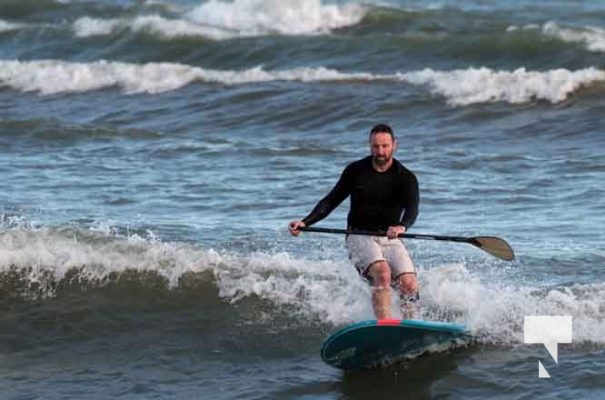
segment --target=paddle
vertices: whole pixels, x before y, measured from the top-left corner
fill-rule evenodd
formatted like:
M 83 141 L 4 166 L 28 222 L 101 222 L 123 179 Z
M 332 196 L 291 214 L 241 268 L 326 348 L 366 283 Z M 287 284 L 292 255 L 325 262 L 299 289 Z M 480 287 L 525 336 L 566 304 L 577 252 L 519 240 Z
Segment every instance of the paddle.
M 494 256 L 507 261 L 514 260 L 514 253 L 510 245 L 504 240 L 500 238 L 491 236 L 464 237 L 436 235 L 403 233 L 398 236 L 400 238 L 419 239 L 443 241 L 460 242 L 468 243 L 481 249 Z M 376 236 L 386 236 L 386 233 L 382 232 L 360 231 L 352 231 L 341 229 L 310 227 L 299 228 L 301 231 L 325 233 L 350 234 Z

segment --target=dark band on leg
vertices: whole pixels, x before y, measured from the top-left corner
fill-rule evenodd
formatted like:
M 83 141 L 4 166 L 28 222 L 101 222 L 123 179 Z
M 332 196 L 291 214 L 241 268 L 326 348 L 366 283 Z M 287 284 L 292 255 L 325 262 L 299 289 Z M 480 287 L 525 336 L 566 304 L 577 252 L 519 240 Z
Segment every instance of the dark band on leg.
M 414 276 L 418 276 L 417 275 L 416 271 L 406 271 L 399 274 L 395 277 L 394 276 L 393 280 L 397 280 L 402 276 L 408 274 L 413 274 Z
M 418 291 L 414 294 L 405 294 L 407 295 L 400 294 L 400 301 L 405 302 L 414 303 L 420 300 L 419 292 Z
M 373 280 L 369 272 L 372 266 L 379 262 L 386 261 L 384 260 L 378 260 L 369 264 L 362 273 L 360 273 L 363 278 L 367 280 L 370 285 L 373 285 Z

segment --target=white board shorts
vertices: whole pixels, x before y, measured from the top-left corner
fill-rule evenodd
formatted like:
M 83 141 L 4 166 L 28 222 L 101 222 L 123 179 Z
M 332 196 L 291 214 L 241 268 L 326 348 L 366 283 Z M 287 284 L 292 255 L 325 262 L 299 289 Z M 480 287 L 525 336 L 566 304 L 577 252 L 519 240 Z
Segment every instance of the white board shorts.
M 381 236 L 348 235 L 346 241 L 349 257 L 362 277 L 368 278 L 368 268 L 377 261 L 386 261 L 389 265 L 391 269 L 391 275 L 393 279 L 404 273 L 415 273 L 415 268 L 411 258 L 403 242 L 399 239 L 391 239 Z

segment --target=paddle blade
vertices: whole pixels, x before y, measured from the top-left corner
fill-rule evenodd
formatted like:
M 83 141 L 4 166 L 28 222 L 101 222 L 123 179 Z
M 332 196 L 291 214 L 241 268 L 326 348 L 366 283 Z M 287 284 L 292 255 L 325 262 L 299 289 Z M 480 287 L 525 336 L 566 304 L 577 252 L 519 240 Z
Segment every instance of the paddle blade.
M 510 245 L 506 241 L 498 237 L 484 236 L 472 238 L 472 244 L 478 247 L 494 256 L 507 261 L 510 261 L 514 259 L 514 252 Z

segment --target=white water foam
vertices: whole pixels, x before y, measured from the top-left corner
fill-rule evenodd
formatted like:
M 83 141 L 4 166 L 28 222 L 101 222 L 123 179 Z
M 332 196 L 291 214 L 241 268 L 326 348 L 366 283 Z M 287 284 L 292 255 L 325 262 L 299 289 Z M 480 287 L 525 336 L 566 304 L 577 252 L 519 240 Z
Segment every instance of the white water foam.
M 533 24 L 529 24 L 522 27 L 512 26 L 507 28 L 507 32 L 513 32 L 519 30 L 539 30 L 543 35 L 557 39 L 569 43 L 579 43 L 584 45 L 587 50 L 594 52 L 605 52 L 605 29 L 591 26 L 575 27 L 565 27 L 552 21 L 543 25 Z
M 11 229 L 34 229 L 35 225 L 31 222 L 27 220 L 24 216 L 18 214 L 4 213 L 0 213 L 0 230 Z
M 274 33 L 292 35 L 326 33 L 333 29 L 354 25 L 360 22 L 367 12 L 365 8 L 359 5 L 352 4 L 342 5 L 325 5 L 319 0 L 235 0 L 231 2 L 212 0 L 196 8 L 188 16 L 196 22 L 219 27 L 246 35 L 258 35 Z
M 558 69 L 546 71 L 528 71 L 524 68 L 520 68 L 513 71 L 497 71 L 487 68 L 469 68 L 464 70 L 444 71 L 434 71 L 428 68 L 422 71 L 403 74 L 404 79 L 411 83 L 428 85 L 434 93 L 446 97 L 451 105 L 462 106 L 479 103 L 496 102 L 505 102 L 513 104 L 518 104 L 536 100 L 544 100 L 553 103 L 564 101 L 568 96 L 581 88 L 592 83 L 605 81 L 605 71 L 591 67 L 579 70 L 571 71 L 564 69 Z
M 73 27 L 76 36 L 82 38 L 109 35 L 121 30 L 129 30 L 136 33 L 149 33 L 157 36 L 160 38 L 171 39 L 179 37 L 198 36 L 218 40 L 231 38 L 241 36 L 236 32 L 230 31 L 219 27 L 209 26 L 182 19 L 169 19 L 156 15 L 150 15 L 146 16 L 141 16 L 131 19 L 102 19 L 87 17 L 82 17 L 74 22 Z
M 549 22 L 542 27 L 542 32 L 546 35 L 560 39 L 566 42 L 575 43 L 583 43 L 589 51 L 596 52 L 605 52 L 605 29 L 601 28 L 588 26 L 579 28 L 570 28 L 562 27 L 553 22 Z
M 198 272 L 211 268 L 218 263 L 218 256 L 215 252 L 198 250 L 188 245 L 158 242 L 151 234 L 147 239 L 134 235 L 120 239 L 114 234 L 107 235 L 94 230 L 89 233 L 66 229 L 62 230 L 54 230 L 46 228 L 38 229 L 10 229 L 0 233 L 0 272 L 7 272 L 10 268 L 29 269 L 28 276 L 29 281 L 40 283 L 45 287 L 44 281 L 49 274 L 56 280 L 63 279 L 72 268 L 82 268 L 80 276 L 92 280 L 101 280 L 111 273 L 122 272 L 127 270 L 144 271 L 154 271 L 166 278 L 170 287 L 178 286 L 178 278 L 188 271 Z M 53 296 L 52 289 L 48 288 L 48 292 L 40 295 Z M 87 239 L 82 240 L 83 234 Z
M 83 17 L 78 19 L 73 23 L 73 27 L 76 37 L 86 38 L 85 37 L 109 35 L 115 30 L 120 27 L 121 23 L 119 19 L 99 19 L 87 17 Z
M 27 275 L 26 281 L 42 291 L 30 294 L 35 297 L 54 297 L 53 283 L 65 278 L 72 269 L 78 269 L 80 278 L 91 281 L 102 282 L 112 274 L 128 271 L 153 272 L 166 279 L 169 288 L 178 288 L 180 278 L 187 273 L 209 271 L 215 276 L 220 297 L 233 304 L 251 296 L 270 301 L 277 305 L 289 305 L 299 309 L 303 317 L 317 317 L 337 324 L 344 323 L 360 316 L 371 319 L 372 313 L 370 303 L 366 301 L 369 297 L 369 288 L 361 282 L 352 268 L 336 265 L 332 261 L 320 262 L 307 262 L 293 259 L 286 253 L 269 254 L 259 253 L 243 255 L 201 248 L 186 244 L 161 242 L 150 232 L 144 238 L 139 235 L 121 235 L 108 225 L 101 224 L 86 231 L 70 229 L 26 228 L 10 228 L 0 232 L 0 274 L 11 270 L 24 271 Z
M 252 296 L 274 303 L 275 307 L 289 306 L 297 311 L 296 318 L 321 321 L 336 325 L 373 318 L 370 290 L 342 255 L 327 255 L 324 260 L 297 259 L 286 253 L 257 253 L 239 254 L 202 248 L 180 243 L 163 243 L 152 236 L 142 237 L 134 235 L 121 237 L 101 227 L 93 232 L 43 229 L 9 229 L 0 233 L 0 274 L 12 268 L 27 271 L 27 279 L 42 286 L 49 274 L 57 280 L 63 279 L 71 268 L 82 268 L 80 275 L 88 279 L 102 281 L 111 274 L 129 270 L 154 272 L 166 279 L 171 288 L 176 288 L 182 275 L 192 272 L 211 271 L 215 277 L 220 298 L 235 304 Z M 472 273 L 462 264 L 445 264 L 427 269 L 419 269 L 422 305 L 418 317 L 464 323 L 484 343 L 516 345 L 523 343 L 523 320 L 526 315 L 571 315 L 573 319 L 573 340 L 574 344 L 591 343 L 605 343 L 605 284 L 601 283 L 554 287 L 533 283 L 518 282 L 502 273 L 501 279 L 485 278 L 480 271 Z M 395 293 L 393 299 L 393 317 L 400 317 Z M 54 295 L 49 288 L 48 296 Z
M 528 71 L 523 68 L 512 71 L 497 71 L 487 68 L 470 68 L 462 70 L 444 71 L 426 70 L 391 74 L 375 74 L 364 72 L 347 73 L 323 67 L 312 68 L 308 67 L 269 71 L 259 67 L 242 70 L 214 70 L 175 63 L 156 63 L 136 64 L 119 62 L 99 61 L 88 63 L 74 63 L 57 60 L 25 61 L 0 61 L 0 84 L 21 91 L 35 91 L 44 95 L 69 92 L 83 92 L 113 87 L 120 87 L 127 93 L 159 93 L 178 89 L 194 82 L 200 82 L 232 85 L 279 81 L 320 82 L 341 82 L 345 81 L 360 82 L 398 82 L 428 87 L 434 94 L 445 97 L 450 105 L 459 106 L 490 102 L 505 102 L 515 104 L 538 100 L 556 103 L 563 101 L 583 87 L 605 81 L 605 71 L 592 67 L 574 71 L 563 69 L 544 71 Z
M 21 29 L 22 28 L 27 26 L 27 25 L 19 23 L 15 23 L 0 19 L 0 33 L 5 32 L 7 32 Z
M 359 278 L 356 272 L 345 261 L 337 262 L 327 260 L 323 262 L 293 259 L 288 253 L 274 254 L 255 253 L 242 258 L 229 260 L 226 267 L 217 272 L 217 277 L 221 296 L 235 302 L 252 295 L 269 300 L 278 305 L 294 305 L 304 319 L 318 317 L 322 320 L 337 325 L 360 319 L 370 319 L 374 317 L 369 300 L 371 291 Z
M 73 27 L 76 37 L 108 35 L 120 30 L 130 30 L 137 33 L 146 32 L 167 39 L 186 36 L 202 37 L 217 40 L 274 34 L 289 35 L 305 35 L 326 34 L 335 29 L 358 24 L 367 12 L 363 6 L 351 4 L 347 5 L 324 5 L 318 0 L 237 0 L 230 2 L 211 0 L 186 13 L 179 18 L 167 18 L 157 15 L 146 15 L 133 18 L 111 19 L 101 19 L 89 17 L 82 17 L 74 22 Z
M 173 63 L 158 63 L 136 64 L 117 62 L 99 61 L 91 63 L 73 63 L 55 60 L 44 60 L 42 61 L 0 61 L 0 83 L 22 91 L 37 91 L 45 95 L 66 92 L 83 92 L 116 86 L 122 88 L 128 93 L 158 93 L 178 89 L 193 82 L 219 83 L 229 85 L 276 81 L 296 81 L 311 82 L 349 80 L 371 80 L 376 78 L 371 74 L 362 73 L 345 74 L 326 68 L 301 68 L 279 71 L 266 71 L 260 67 L 240 71 L 226 70 L 213 70 Z
M 513 280 L 483 281 L 480 276 L 471 275 L 462 264 L 444 266 L 421 272 L 422 296 L 423 304 L 428 307 L 446 308 L 448 312 L 459 316 L 458 322 L 462 322 L 485 343 L 499 343 L 516 344 L 523 343 L 523 321 L 525 316 L 538 315 L 571 315 L 573 319 L 573 343 L 605 343 L 603 336 L 605 332 L 605 305 L 602 300 L 605 293 L 605 283 L 585 285 L 578 284 L 568 287 L 547 287 L 536 284 L 519 284 Z

